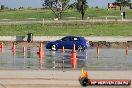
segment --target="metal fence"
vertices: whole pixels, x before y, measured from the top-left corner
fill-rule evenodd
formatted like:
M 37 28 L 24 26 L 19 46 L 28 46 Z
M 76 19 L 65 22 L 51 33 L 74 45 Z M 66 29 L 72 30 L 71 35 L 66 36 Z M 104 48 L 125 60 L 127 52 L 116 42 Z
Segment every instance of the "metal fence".
M 34 24 L 38 23 L 42 24 L 53 23 L 72 23 L 70 22 L 75 23 L 93 23 L 91 24 L 98 23 L 106 23 L 104 24 L 113 23 L 131 23 L 132 21 L 132 17 L 127 17 L 124 19 L 123 17 L 119 16 L 104 16 L 100 17 L 85 17 L 84 21 L 83 19 L 82 21 L 81 18 L 77 17 L 67 17 L 60 19 L 62 20 L 55 19 L 57 18 L 48 20 L 44 18 L 32 18 L 18 19 L 0 19 L 0 25 L 4 25 L 17 24 Z

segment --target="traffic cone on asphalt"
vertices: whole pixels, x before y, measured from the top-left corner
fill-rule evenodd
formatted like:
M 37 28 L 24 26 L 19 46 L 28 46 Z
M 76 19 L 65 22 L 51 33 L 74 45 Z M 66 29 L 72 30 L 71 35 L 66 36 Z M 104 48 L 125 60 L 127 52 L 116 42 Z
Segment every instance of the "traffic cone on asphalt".
M 26 53 L 26 47 L 24 45 L 23 50 L 23 56 L 25 59 Z
M 98 58 L 99 52 L 99 48 L 98 46 L 96 50 L 97 56 Z
M 43 43 L 40 43 L 39 52 L 39 56 L 40 58 L 44 56 Z
M 126 52 L 126 55 L 128 55 L 128 47 L 126 47 L 126 51 L 125 49 Z
M 26 52 L 26 47 L 24 45 L 23 49 L 23 53 Z
M 14 42 L 13 41 L 12 52 L 16 52 L 16 46 Z
M 4 45 L 3 42 L 1 42 L 0 47 L 1 50 L 0 51 L 2 54 L 3 52 Z
M 41 55 L 39 58 L 39 63 L 41 67 L 43 63 L 43 57 Z
M 75 47 L 75 43 L 73 46 L 72 52 L 76 52 Z
M 99 55 L 99 47 L 97 47 L 97 55 Z
M 0 48 L 0 52 L 3 53 L 3 48 Z
M 65 52 L 64 45 L 62 48 L 62 53 L 64 53 Z
M 44 53 L 43 47 L 43 43 L 41 41 L 39 49 L 39 60 L 40 68 L 42 68 L 43 61 Z
M 75 43 L 71 54 L 71 63 L 73 69 L 74 67 L 74 70 L 77 66 L 77 60 L 75 48 Z
M 4 46 L 3 42 L 1 42 L 0 47 L 0 48 L 4 48 Z
M 26 56 L 26 52 L 23 52 L 23 58 L 27 57 Z

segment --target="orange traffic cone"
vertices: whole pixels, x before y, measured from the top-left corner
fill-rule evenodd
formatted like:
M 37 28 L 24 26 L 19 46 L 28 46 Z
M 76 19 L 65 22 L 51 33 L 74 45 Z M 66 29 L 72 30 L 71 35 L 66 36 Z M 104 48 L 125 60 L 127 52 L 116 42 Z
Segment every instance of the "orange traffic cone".
M 62 52 L 63 54 L 65 51 L 64 47 L 63 45 Z
M 75 48 L 75 43 L 74 45 L 71 56 L 71 63 L 73 69 L 74 67 L 74 70 L 77 66 L 77 60 Z
M 43 47 L 43 43 L 40 43 L 39 50 L 40 51 L 36 53 L 39 54 L 39 63 L 41 67 L 39 68 L 42 68 L 43 61 L 44 53 Z
M 40 58 L 44 56 L 43 44 L 41 43 L 40 42 L 39 52 L 39 56 Z
M 26 52 L 26 47 L 24 45 L 23 49 L 23 53 Z
M 3 48 L 0 48 L 0 52 L 3 53 Z
M 96 50 L 97 58 L 99 57 L 99 48 L 98 46 Z
M 23 52 L 23 58 L 27 57 L 26 56 L 26 52 Z
M 126 55 L 128 55 L 128 47 L 126 47 Z
M 72 52 L 76 52 L 75 47 L 75 43 L 73 46 Z
M 39 60 L 40 65 L 44 64 L 43 63 L 43 57 L 40 57 Z
M 25 63 L 26 51 L 26 47 L 24 45 L 23 49 L 23 53 L 24 63 Z
M 3 42 L 1 42 L 0 47 L 0 48 L 4 48 L 4 46 Z
M 12 52 L 15 53 L 16 51 L 16 46 L 14 42 L 13 41 Z
M 99 55 L 99 47 L 97 47 L 97 55 Z
M 2 41 L 0 45 L 1 51 L 0 49 L 1 53 L 3 53 L 3 51 L 4 45 Z

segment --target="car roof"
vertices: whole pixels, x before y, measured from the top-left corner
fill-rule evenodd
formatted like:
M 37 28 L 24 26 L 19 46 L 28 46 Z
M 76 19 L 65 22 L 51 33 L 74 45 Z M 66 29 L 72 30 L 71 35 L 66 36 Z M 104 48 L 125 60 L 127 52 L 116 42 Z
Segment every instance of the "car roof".
M 84 37 L 78 36 L 64 36 L 67 37 L 79 37 L 83 38 Z

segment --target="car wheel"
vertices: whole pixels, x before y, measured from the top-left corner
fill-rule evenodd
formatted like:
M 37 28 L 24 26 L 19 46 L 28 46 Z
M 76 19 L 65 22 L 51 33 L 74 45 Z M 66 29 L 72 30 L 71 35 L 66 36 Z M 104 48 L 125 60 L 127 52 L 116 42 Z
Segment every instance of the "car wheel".
M 51 44 L 51 50 L 56 51 L 57 50 L 57 46 L 53 44 L 52 46 Z
M 85 50 L 84 46 L 80 45 L 79 45 L 77 49 L 79 51 L 84 51 Z

